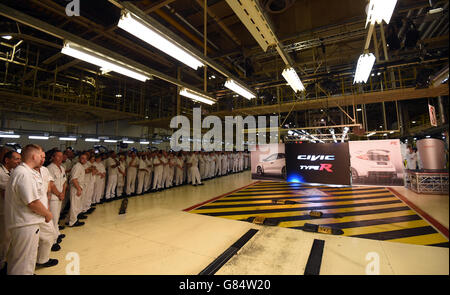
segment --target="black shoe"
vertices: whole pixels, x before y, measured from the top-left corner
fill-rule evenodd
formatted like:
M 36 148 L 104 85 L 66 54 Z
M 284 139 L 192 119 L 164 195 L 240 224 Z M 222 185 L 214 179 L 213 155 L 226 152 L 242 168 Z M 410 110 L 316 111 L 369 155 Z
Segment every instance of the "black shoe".
M 49 261 L 43 264 L 36 263 L 36 267 L 40 268 L 43 267 L 49 267 L 56 266 L 58 264 L 58 260 L 56 259 L 49 259 Z
M 58 229 L 61 230 L 65 229 L 65 226 L 58 226 Z
M 83 219 L 81 220 L 86 219 L 87 219 L 87 216 L 85 215 L 78 215 L 77 218 L 79 219 Z
M 75 227 L 82 226 L 86 223 L 83 222 L 79 222 L 81 221 L 77 220 L 76 223 L 75 223 L 71 226 L 69 227 Z
M 54 243 L 51 249 L 51 251 L 56 252 L 60 250 L 61 248 L 59 244 L 57 242 L 55 245 Z
M 200 183 L 197 185 L 204 185 L 204 183 Z
M 95 207 L 91 207 L 91 208 L 87 210 L 86 214 L 90 214 L 95 211 L 96 208 Z

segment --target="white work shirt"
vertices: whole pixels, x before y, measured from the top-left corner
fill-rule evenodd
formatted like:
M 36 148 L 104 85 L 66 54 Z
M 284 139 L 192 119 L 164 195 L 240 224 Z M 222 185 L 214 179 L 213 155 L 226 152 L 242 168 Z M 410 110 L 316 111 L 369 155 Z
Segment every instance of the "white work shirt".
M 139 166 L 140 159 L 137 157 L 134 158 L 134 159 L 130 157 L 130 160 L 127 165 L 128 168 L 132 168 L 136 169 L 139 167 L 134 167 L 134 165 L 138 165 Z M 133 166 L 133 167 L 131 166 L 132 164 Z
M 102 174 L 106 172 L 106 170 L 104 164 L 101 162 L 94 162 L 93 166 L 94 165 L 100 174 L 101 172 Z M 100 175 L 98 173 L 96 176 L 95 174 L 95 178 L 96 182 L 97 180 L 101 180 L 102 179 Z
M 145 171 L 148 172 L 148 169 L 146 159 L 141 159 L 139 160 L 139 164 L 138 168 L 141 169 L 147 170 Z
M 124 161 L 119 161 L 120 165 L 117 167 L 123 172 L 121 173 L 126 173 L 126 162 Z M 124 177 L 124 175 L 120 173 L 119 172 L 117 169 L 117 175 L 123 177 Z
M 40 191 L 41 195 L 41 199 L 40 199 L 43 204 L 47 209 L 49 208 L 48 201 L 48 195 L 49 183 L 54 181 L 54 180 L 49 171 L 47 167 L 42 167 L 40 168 L 40 172 L 43 182 L 42 180 L 42 185 Z
M 81 163 L 79 162 L 73 166 L 71 174 L 72 174 L 71 179 L 71 183 L 73 187 L 73 185 L 72 181 L 76 178 L 78 182 L 82 189 L 85 187 L 85 169 Z
M 151 172 L 153 171 L 153 160 L 152 158 L 148 158 L 145 160 L 147 165 L 147 169 L 150 173 Z
M 41 198 L 41 192 L 39 191 L 42 187 L 43 181 L 41 174 L 34 170 L 24 163 L 21 163 L 11 174 L 10 179 L 6 187 L 5 196 L 5 224 L 7 229 L 10 230 L 14 228 L 43 223 L 45 222 L 45 218 L 33 212 L 28 206 L 31 203 Z
M 197 155 L 193 154 L 190 159 L 190 163 L 192 163 L 192 166 L 190 167 L 198 167 L 198 160 Z
M 407 169 L 412 170 L 416 170 L 417 160 L 417 153 L 413 152 L 413 153 L 408 152 L 406 156 L 407 160 Z
M 63 191 L 64 185 L 66 183 L 67 179 L 65 171 L 65 169 L 61 164 L 60 169 L 56 164 L 52 163 L 47 167 L 53 179 L 53 181 L 58 191 L 61 192 Z M 51 200 L 55 201 L 60 199 L 57 196 L 52 193 L 51 196 Z
M 175 167 L 179 170 L 182 171 L 184 166 L 184 161 L 181 157 L 181 160 L 180 158 L 176 158 L 176 165 L 179 165 L 183 168 Z
M 118 174 L 118 168 L 116 167 L 114 168 L 111 166 L 116 165 L 116 160 L 112 158 L 108 158 L 106 161 L 108 172 L 109 175 L 114 175 Z
M 153 160 L 153 164 L 155 165 L 160 164 L 162 163 L 159 157 L 157 155 Z M 163 170 L 163 165 L 158 165 L 160 166 L 154 166 L 154 169 L 158 169 L 158 171 Z
M 8 171 L 6 167 L 4 165 L 0 164 L 0 216 L 3 216 L 4 214 L 5 193 L 8 181 L 9 181 L 12 170 L 10 171 Z
M 90 173 L 85 173 L 85 182 L 86 184 L 90 184 L 94 182 L 95 180 L 94 176 L 91 171 Z M 85 170 L 95 165 L 89 161 L 87 161 L 83 166 Z

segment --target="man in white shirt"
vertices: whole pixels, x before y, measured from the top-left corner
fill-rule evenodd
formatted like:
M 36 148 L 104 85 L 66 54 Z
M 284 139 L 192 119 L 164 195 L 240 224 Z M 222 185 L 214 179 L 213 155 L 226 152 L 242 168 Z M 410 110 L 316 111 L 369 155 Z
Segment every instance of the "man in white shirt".
M 84 166 L 85 170 L 85 180 L 86 188 L 85 192 L 83 196 L 82 207 L 82 213 L 84 214 L 88 214 L 92 213 L 95 209 L 95 207 L 91 207 L 93 200 L 94 193 L 95 175 L 98 173 L 94 164 L 95 162 L 95 157 L 94 153 L 92 153 L 88 155 L 89 159 L 83 166 Z
M 5 208 L 5 193 L 7 184 L 10 178 L 12 172 L 20 163 L 21 159 L 21 155 L 14 151 L 8 151 L 3 157 L 2 163 L 0 165 L 0 271 L 4 268 L 6 264 L 6 256 L 9 248 L 10 242 L 10 235 L 9 231 L 7 231 L 5 223 L 4 206 Z
M 146 176 L 148 173 L 148 169 L 146 159 L 146 155 L 141 153 L 140 156 L 141 157 L 136 159 L 138 159 L 138 181 L 136 193 L 137 195 L 141 195 L 143 191 L 144 187 L 144 184 Z
M 175 185 L 177 186 L 182 184 L 183 182 L 184 165 L 184 161 L 181 152 L 179 152 L 177 157 L 176 157 L 175 176 Z
M 174 176 L 175 170 L 176 161 L 174 157 L 173 153 L 169 153 L 168 158 L 168 174 L 166 182 L 166 187 L 172 187 L 173 185 Z
M 67 186 L 67 178 L 66 174 L 65 169 L 62 165 L 62 161 L 63 155 L 61 151 L 56 151 L 52 157 L 52 162 L 47 168 L 53 180 L 53 184 L 51 188 L 51 198 L 49 202 L 49 209 L 52 213 L 53 217 L 53 222 L 58 238 L 57 242 L 66 236 L 61 234 L 59 230 L 59 220 L 61 209 L 61 204 L 65 197 Z
M 201 183 L 200 175 L 198 167 L 198 157 L 197 159 L 198 152 L 194 152 L 190 158 L 188 164 L 189 162 L 191 173 L 192 181 L 192 185 L 195 186 L 199 185 L 203 185 L 202 181 Z
M 120 163 L 116 158 L 116 152 L 112 151 L 110 156 L 106 161 L 106 167 L 108 171 L 108 178 L 106 190 L 105 194 L 105 198 L 107 201 L 111 201 L 115 196 L 116 198 L 116 190 L 118 174 L 118 167 Z
M 127 172 L 126 183 L 127 181 L 126 188 L 126 192 L 127 196 L 129 196 L 135 193 L 136 189 L 136 182 L 137 170 L 139 166 L 139 157 L 138 159 L 135 152 L 131 152 L 130 159 L 130 160 L 127 167 Z
M 74 165 L 71 172 L 70 189 L 70 205 L 71 203 L 69 214 L 69 226 L 73 227 L 76 226 L 81 226 L 85 223 L 78 220 L 78 215 L 82 210 L 82 206 L 83 194 L 86 188 L 85 179 L 85 169 L 83 166 L 87 161 L 87 154 L 82 154 L 79 158 L 79 162 Z
M 214 152 L 214 156 L 216 169 L 215 175 L 217 176 L 221 176 L 222 174 L 222 162 L 221 157 L 219 152 Z
M 94 188 L 94 196 L 93 201 L 94 205 L 100 203 L 100 201 L 103 197 L 104 192 L 105 188 L 106 170 L 104 165 L 102 162 L 102 157 L 99 153 L 95 156 L 95 160 L 94 165 L 97 171 L 97 174 L 95 175 Z
M 43 181 L 41 176 L 35 169 L 41 165 L 42 154 L 43 150 L 39 145 L 27 145 L 22 151 L 22 159 L 23 163 L 16 168 L 11 174 L 10 179 L 7 185 L 5 195 L 5 221 L 7 229 L 11 235 L 11 241 L 10 248 L 7 259 L 8 263 L 8 275 L 33 275 L 36 264 L 39 239 L 39 224 L 44 222 L 49 223 L 53 217 L 51 213 L 42 203 L 40 199 L 41 195 L 39 191 Z
M 54 266 L 58 264 L 58 259 L 50 259 L 50 251 L 59 251 L 60 247 L 57 242 L 58 235 L 53 222 L 47 223 L 40 223 L 39 226 L 40 229 L 39 234 L 39 240 L 37 260 L 36 267 L 50 267 Z M 54 181 L 49 171 L 46 167 L 42 166 L 44 164 L 46 155 L 42 150 L 42 155 L 41 166 L 34 169 L 41 175 L 42 179 L 41 187 L 37 190 L 40 192 L 41 197 L 40 199 L 45 208 L 49 209 L 49 201 L 51 197 L 51 190 L 50 188 L 54 186 Z
M 412 170 L 416 170 L 417 168 L 417 154 L 413 148 L 411 147 L 413 146 L 408 146 L 408 151 L 406 156 L 407 160 L 407 169 Z
M 145 177 L 144 185 L 144 189 L 147 193 L 150 189 L 152 179 L 153 169 L 153 155 L 151 152 L 147 152 L 146 155 L 146 159 L 145 161 L 147 166 L 147 170 L 148 172 Z
M 204 152 L 200 152 L 198 155 L 199 164 L 199 168 L 200 176 L 202 180 L 206 178 L 205 173 L 206 168 L 205 154 Z
M 126 158 L 125 154 L 120 154 L 119 157 L 119 165 L 117 168 L 118 173 L 117 174 L 117 196 L 120 197 L 122 196 L 124 190 L 123 189 L 125 184 L 126 170 Z
M 228 171 L 227 158 L 226 154 L 223 152 L 221 153 L 222 169 L 222 175 L 226 175 Z
M 159 150 L 153 160 L 154 173 L 153 188 L 154 191 L 161 190 L 162 188 L 162 180 L 164 168 L 163 163 L 161 160 L 162 156 L 162 152 L 160 151 Z

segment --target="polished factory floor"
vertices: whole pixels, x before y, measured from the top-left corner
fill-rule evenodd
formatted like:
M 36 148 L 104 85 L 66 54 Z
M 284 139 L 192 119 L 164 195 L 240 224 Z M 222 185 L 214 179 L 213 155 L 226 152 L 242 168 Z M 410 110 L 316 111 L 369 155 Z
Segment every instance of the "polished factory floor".
M 118 215 L 121 200 L 98 205 L 96 211 L 89 216 L 84 227 L 67 228 L 62 231 L 67 236 L 61 244 L 62 250 L 52 253 L 50 257 L 59 259 L 59 264 L 54 267 L 36 270 L 36 274 L 65 274 L 70 265 L 71 252 L 75 252 L 80 258 L 80 275 L 93 275 L 124 274 L 128 275 L 149 274 L 198 274 L 251 228 L 258 229 L 256 235 L 247 242 L 240 251 L 219 270 L 216 274 L 284 274 L 299 275 L 303 274 L 314 239 L 320 239 L 325 241 L 320 274 L 366 274 L 370 257 L 379 257 L 379 274 L 449 274 L 449 258 L 448 239 L 440 232 L 440 228 L 424 219 L 422 215 L 433 217 L 434 221 L 448 229 L 448 196 L 418 195 L 403 188 L 395 189 L 355 187 L 350 191 L 343 188 L 318 187 L 304 188 L 300 196 L 289 196 L 290 192 L 275 196 L 278 189 L 287 188 L 286 184 L 278 184 L 271 182 L 254 182 L 249 171 L 206 181 L 204 186 L 183 186 L 156 193 L 130 198 L 126 214 Z M 391 209 L 397 207 L 405 207 L 396 211 L 377 213 L 376 219 L 405 217 L 401 220 L 391 219 L 394 223 L 380 223 L 370 224 L 368 215 L 356 215 L 348 214 L 337 221 L 332 218 L 308 220 L 312 223 L 331 224 L 346 224 L 343 235 L 338 236 L 306 232 L 291 227 L 300 227 L 303 219 L 285 221 L 274 227 L 262 226 L 238 220 L 252 214 L 228 215 L 220 217 L 207 215 L 199 210 L 225 210 L 226 208 L 213 208 L 219 204 L 247 202 L 244 207 L 254 209 L 254 201 L 261 205 L 265 200 L 241 200 L 250 198 L 296 198 L 309 203 L 290 205 L 264 205 L 262 211 L 276 206 L 279 211 L 283 207 L 335 206 L 339 198 L 345 207 L 321 209 L 325 213 L 340 210 L 341 214 L 365 210 Z M 393 239 L 381 239 L 350 237 L 406 229 L 423 228 L 420 232 L 413 231 L 416 235 L 397 236 Z M 399 194 L 417 206 L 414 210 L 395 195 Z M 299 215 L 299 210 L 281 212 L 291 218 Z M 231 207 L 231 212 L 241 212 L 243 208 Z M 259 196 L 247 196 L 259 190 Z M 400 211 L 403 215 L 389 215 Z M 376 205 L 375 202 L 393 202 Z M 273 186 L 278 186 L 275 192 L 271 191 Z M 332 202 L 321 202 L 326 198 Z M 308 193 L 315 196 L 308 199 Z

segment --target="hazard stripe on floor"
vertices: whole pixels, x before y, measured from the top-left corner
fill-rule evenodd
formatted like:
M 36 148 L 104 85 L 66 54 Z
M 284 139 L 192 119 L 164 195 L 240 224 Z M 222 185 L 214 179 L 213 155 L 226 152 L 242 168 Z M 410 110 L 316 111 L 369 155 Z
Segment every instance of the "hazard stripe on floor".
M 278 226 L 295 229 L 301 229 L 305 223 L 318 224 L 342 229 L 345 236 L 377 240 L 442 247 L 449 247 L 449 240 L 439 232 L 405 203 L 388 189 L 381 187 L 347 187 L 311 186 L 300 184 L 292 184 L 280 182 L 259 182 L 190 211 L 193 213 L 245 221 L 249 217 L 261 216 L 275 219 L 279 222 Z M 271 201 L 283 199 L 298 202 L 295 204 L 278 205 Z M 322 218 L 314 218 L 308 215 L 310 210 L 317 210 L 323 213 Z

